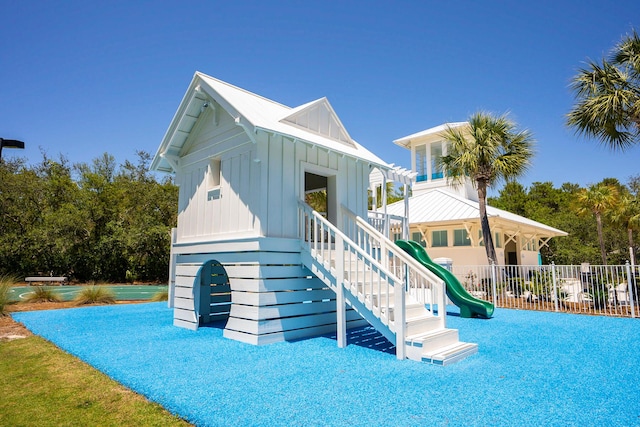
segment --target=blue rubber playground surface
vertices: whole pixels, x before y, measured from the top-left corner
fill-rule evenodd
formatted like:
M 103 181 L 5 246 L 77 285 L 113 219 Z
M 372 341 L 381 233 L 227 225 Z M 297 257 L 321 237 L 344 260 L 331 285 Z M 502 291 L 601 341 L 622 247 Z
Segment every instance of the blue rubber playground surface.
M 479 353 L 459 363 L 445 367 L 398 360 L 386 350 L 390 344 L 370 330 L 364 329 L 350 335 L 348 348 L 337 348 L 335 338 L 329 336 L 257 347 L 223 338 L 221 326 L 190 331 L 172 326 L 172 312 L 163 302 L 132 305 L 103 306 L 58 310 L 14 313 L 13 317 L 34 332 L 196 425 L 205 426 L 601 426 L 639 426 L 640 419 L 640 320 L 497 309 L 492 320 L 465 319 L 452 315 L 448 317 L 449 326 L 460 330 L 461 340 L 479 343 Z
M 167 285 L 99 285 L 100 287 L 108 289 L 114 294 L 116 300 L 150 300 L 156 294 L 167 289 Z M 61 296 L 63 301 L 71 301 L 85 286 L 68 286 L 45 286 Z M 31 293 L 33 293 L 36 286 L 12 287 L 9 294 L 10 301 L 18 301 L 23 300 Z

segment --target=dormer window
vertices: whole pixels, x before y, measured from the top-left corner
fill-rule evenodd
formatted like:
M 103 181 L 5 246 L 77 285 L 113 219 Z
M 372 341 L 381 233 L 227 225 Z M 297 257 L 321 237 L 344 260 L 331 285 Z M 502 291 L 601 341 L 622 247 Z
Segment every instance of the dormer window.
M 426 145 L 420 145 L 415 147 L 416 159 L 416 168 L 415 170 L 417 173 L 416 181 L 418 182 L 427 181 L 428 177 L 427 166 L 427 154 Z
M 439 162 L 443 155 L 442 143 L 438 142 L 431 145 L 430 161 L 431 165 L 431 180 L 442 179 L 444 176 L 443 169 Z
M 417 175 L 416 181 L 419 182 L 438 180 L 444 178 L 444 169 L 438 164 L 443 155 L 444 142 L 435 142 L 435 143 L 419 145 L 415 146 L 415 159 L 416 163 L 415 168 Z

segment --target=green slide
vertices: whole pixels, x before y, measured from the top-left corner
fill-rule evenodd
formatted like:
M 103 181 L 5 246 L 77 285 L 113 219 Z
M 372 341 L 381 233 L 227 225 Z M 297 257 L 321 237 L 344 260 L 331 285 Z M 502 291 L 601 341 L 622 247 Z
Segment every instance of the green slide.
M 394 243 L 402 249 L 445 282 L 446 286 L 446 294 L 453 303 L 460 308 L 460 315 L 464 318 L 478 317 L 487 318 L 491 318 L 494 311 L 494 305 L 486 301 L 474 297 L 466 291 L 459 281 L 450 271 L 435 263 L 431 260 L 426 251 L 421 245 L 414 241 L 402 240 L 398 240 Z

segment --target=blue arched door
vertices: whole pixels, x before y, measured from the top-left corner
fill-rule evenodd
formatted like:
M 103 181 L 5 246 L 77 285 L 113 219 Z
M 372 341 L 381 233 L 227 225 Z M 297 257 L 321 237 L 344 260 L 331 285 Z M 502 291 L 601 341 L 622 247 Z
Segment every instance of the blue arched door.
M 231 290 L 228 276 L 222 264 L 215 260 L 209 260 L 201 267 L 200 282 L 200 298 L 199 325 L 226 320 L 228 319 L 231 306 Z

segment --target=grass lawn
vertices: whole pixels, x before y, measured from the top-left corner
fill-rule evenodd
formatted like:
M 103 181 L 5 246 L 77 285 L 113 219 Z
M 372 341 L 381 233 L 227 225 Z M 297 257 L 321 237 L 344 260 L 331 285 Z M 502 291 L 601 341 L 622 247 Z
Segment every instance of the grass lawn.
M 0 426 L 26 426 L 30 425 L 49 426 L 117 426 L 128 425 L 151 426 L 190 426 L 186 422 L 172 415 L 160 406 L 129 390 L 78 359 L 62 351 L 47 341 L 37 336 L 30 336 L 26 338 L 0 342 L 0 377 L 2 384 L 0 388 Z

